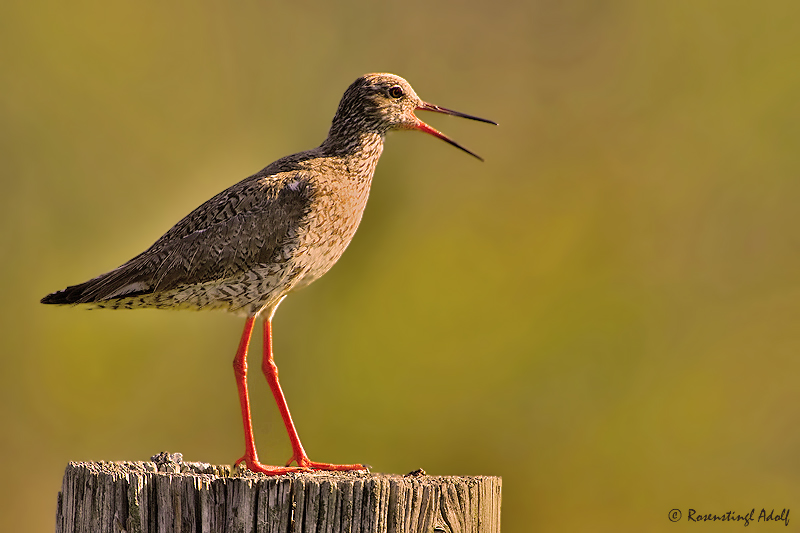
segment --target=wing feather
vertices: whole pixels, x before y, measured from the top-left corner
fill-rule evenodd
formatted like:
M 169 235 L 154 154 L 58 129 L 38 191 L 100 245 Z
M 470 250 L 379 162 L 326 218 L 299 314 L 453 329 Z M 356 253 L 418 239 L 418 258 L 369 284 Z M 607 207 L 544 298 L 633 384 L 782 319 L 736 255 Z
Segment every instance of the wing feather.
M 49 295 L 43 299 L 43 303 L 87 303 L 116 298 L 168 291 L 179 287 L 212 282 L 220 282 L 239 275 L 257 266 L 269 263 L 273 256 L 302 225 L 309 214 L 314 189 L 300 170 L 265 176 L 261 172 L 220 193 L 200 206 L 180 221 L 144 252 L 117 268 L 86 282 Z

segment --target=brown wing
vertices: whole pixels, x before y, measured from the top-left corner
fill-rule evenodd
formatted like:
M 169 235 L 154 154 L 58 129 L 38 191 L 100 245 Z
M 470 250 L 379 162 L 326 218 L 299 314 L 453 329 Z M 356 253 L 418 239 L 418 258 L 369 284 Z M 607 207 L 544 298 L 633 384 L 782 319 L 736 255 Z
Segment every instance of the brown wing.
M 308 213 L 313 189 L 302 172 L 292 171 L 269 176 L 257 174 L 240 182 L 207 201 L 175 225 L 146 251 L 117 268 L 93 279 L 47 296 L 41 302 L 54 304 L 87 303 L 115 298 L 167 291 L 182 286 L 225 280 L 242 273 L 259 264 L 268 263 L 277 249 L 283 245 L 291 232 L 299 227 Z

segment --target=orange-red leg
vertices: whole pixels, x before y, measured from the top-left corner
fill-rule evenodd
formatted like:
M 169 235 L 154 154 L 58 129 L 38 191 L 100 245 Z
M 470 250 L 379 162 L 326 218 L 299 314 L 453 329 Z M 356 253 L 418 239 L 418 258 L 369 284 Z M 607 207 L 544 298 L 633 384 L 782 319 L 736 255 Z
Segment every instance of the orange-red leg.
M 252 316 L 247 319 L 237 352 L 233 364 L 242 414 L 245 438 L 245 455 L 236 461 L 236 465 L 243 461 L 249 470 L 270 475 L 279 475 L 299 471 L 304 469 L 262 465 L 258 460 L 253 434 L 246 377 L 247 371 L 247 365 L 246 360 L 248 348 L 256 316 Z
M 272 346 L 271 317 L 264 319 L 264 345 L 262 369 L 275 399 L 288 434 L 292 446 L 293 454 L 287 464 L 294 462 L 300 467 L 321 470 L 349 471 L 354 470 L 366 470 L 365 465 L 355 464 L 337 465 L 310 461 L 301 443 L 290 414 L 287 403 L 281 388 L 278 377 L 278 369 L 273 359 Z

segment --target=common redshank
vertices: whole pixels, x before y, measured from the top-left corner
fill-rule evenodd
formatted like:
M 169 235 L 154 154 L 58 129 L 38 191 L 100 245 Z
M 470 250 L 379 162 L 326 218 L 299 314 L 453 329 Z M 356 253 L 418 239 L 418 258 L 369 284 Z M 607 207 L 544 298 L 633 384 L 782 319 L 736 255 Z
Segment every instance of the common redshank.
M 51 294 L 40 300 L 46 304 L 78 304 L 91 308 L 221 309 L 247 317 L 233 363 L 245 434 L 245 454 L 235 464 L 243 462 L 249 470 L 274 475 L 303 470 L 364 470 L 362 464 L 331 464 L 310 461 L 300 441 L 278 379 L 278 370 L 273 358 L 271 322 L 279 303 L 290 293 L 311 283 L 332 268 L 352 239 L 362 217 L 376 165 L 383 150 L 385 135 L 391 130 L 418 130 L 435 136 L 472 155 L 481 158 L 417 118 L 414 111 L 425 110 L 495 124 L 491 121 L 423 102 L 402 77 L 383 73 L 360 76 L 344 93 L 325 141 L 317 148 L 284 157 L 206 201 L 170 229 L 148 249 L 117 268 L 85 282 Z M 246 376 L 246 357 L 254 323 L 263 316 L 264 340 L 262 368 L 287 430 L 293 453 L 285 467 L 260 464 L 253 436 Z

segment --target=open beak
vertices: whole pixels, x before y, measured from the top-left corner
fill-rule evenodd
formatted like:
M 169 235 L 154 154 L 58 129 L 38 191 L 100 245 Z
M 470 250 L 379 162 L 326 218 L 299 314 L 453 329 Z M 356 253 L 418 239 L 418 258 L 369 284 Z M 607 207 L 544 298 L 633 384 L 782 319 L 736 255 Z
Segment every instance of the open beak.
M 424 102 L 423 102 L 415 109 L 435 112 L 469 119 L 492 124 L 497 125 L 494 121 L 466 114 Z M 413 128 L 435 136 L 454 146 L 483 161 L 481 157 L 451 139 L 444 134 L 433 128 L 421 120 L 417 119 L 417 123 Z

